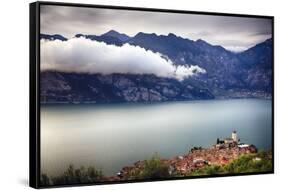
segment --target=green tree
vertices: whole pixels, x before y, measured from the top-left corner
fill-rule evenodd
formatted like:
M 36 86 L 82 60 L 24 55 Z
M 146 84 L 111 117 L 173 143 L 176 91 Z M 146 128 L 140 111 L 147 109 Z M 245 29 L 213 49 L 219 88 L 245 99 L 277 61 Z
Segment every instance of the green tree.
M 44 177 L 42 174 L 42 182 L 41 184 L 46 186 L 51 184 L 56 185 L 72 184 L 81 183 L 89 183 L 94 182 L 100 180 L 103 176 L 102 172 L 98 170 L 96 170 L 96 168 L 91 166 L 86 169 L 86 168 L 82 166 L 82 167 L 76 169 L 73 165 L 69 165 L 69 166 L 65 172 L 61 175 L 54 177 L 49 178 L 48 176 L 44 174 Z M 45 182 L 49 181 L 48 182 L 48 183 Z
M 143 168 L 135 169 L 131 171 L 129 175 L 129 179 L 157 179 L 166 178 L 170 176 L 169 171 L 169 166 L 162 161 L 158 155 L 159 154 L 154 154 L 151 159 L 147 160 L 144 161 L 144 163 Z

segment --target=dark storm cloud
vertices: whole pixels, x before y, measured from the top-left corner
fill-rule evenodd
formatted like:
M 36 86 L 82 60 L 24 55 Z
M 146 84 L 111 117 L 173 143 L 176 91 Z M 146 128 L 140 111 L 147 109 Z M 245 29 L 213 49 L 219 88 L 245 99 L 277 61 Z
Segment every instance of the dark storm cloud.
M 169 33 L 173 33 L 180 36 L 194 40 L 201 39 L 205 40 L 215 45 L 221 45 L 228 49 L 236 51 L 240 51 L 248 48 L 271 37 L 271 23 L 270 19 L 218 16 L 201 15 L 187 14 L 182 14 L 136 11 L 120 10 L 106 9 L 86 8 L 55 6 L 49 6 L 43 5 L 41 8 L 41 32 L 51 34 L 61 34 L 67 37 L 71 37 L 78 33 L 89 34 L 95 34 L 99 35 L 113 29 L 131 36 L 133 36 L 139 32 L 153 33 L 166 35 Z

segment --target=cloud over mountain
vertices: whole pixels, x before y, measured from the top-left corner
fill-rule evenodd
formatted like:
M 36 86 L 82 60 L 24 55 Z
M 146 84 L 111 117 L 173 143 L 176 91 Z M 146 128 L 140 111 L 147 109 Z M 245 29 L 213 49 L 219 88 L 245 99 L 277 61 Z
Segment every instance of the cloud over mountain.
M 41 40 L 41 71 L 49 70 L 53 70 L 65 72 L 86 73 L 100 73 L 105 75 L 114 73 L 125 74 L 153 74 L 159 77 L 175 78 L 179 80 L 182 80 L 198 73 L 205 73 L 205 70 L 196 65 L 186 66 L 176 66 L 170 59 L 164 59 L 162 55 L 140 47 L 127 44 L 122 46 L 108 45 L 102 42 L 98 42 L 83 38 L 73 38 L 66 41 L 54 40 L 55 41 Z

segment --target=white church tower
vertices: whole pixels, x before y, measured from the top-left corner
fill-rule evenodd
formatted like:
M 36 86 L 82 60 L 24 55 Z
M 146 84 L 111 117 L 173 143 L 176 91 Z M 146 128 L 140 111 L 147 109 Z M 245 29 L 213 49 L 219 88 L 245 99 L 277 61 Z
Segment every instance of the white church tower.
M 238 142 L 237 133 L 235 130 L 232 132 L 232 138 L 234 142 Z

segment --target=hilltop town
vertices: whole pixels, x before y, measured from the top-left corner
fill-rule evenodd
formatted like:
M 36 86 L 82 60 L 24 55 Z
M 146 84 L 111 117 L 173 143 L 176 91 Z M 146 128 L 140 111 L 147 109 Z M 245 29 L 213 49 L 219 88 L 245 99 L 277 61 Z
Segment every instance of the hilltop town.
M 257 148 L 253 145 L 241 143 L 237 136 L 237 132 L 233 130 L 231 138 L 226 138 L 222 140 L 217 139 L 217 143 L 209 148 L 195 147 L 190 150 L 187 154 L 179 156 L 174 157 L 170 159 L 161 159 L 162 163 L 169 166 L 169 172 L 170 174 L 174 173 L 187 175 L 192 172 L 200 169 L 206 166 L 220 166 L 225 165 L 229 163 L 233 160 L 244 154 L 257 153 Z M 143 169 L 146 161 L 138 161 L 132 166 L 126 166 L 118 173 L 116 177 L 111 177 L 111 180 L 124 180 L 128 179 L 130 175 L 136 171 L 139 171 Z

